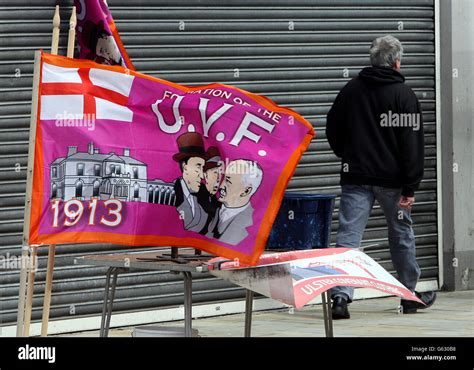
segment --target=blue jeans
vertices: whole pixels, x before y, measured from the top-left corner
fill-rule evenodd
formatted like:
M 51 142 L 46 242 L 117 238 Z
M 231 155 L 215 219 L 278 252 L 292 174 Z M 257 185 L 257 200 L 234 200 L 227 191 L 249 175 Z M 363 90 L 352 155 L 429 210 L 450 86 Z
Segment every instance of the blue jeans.
M 339 226 L 336 241 L 336 247 L 359 248 L 362 238 L 375 198 L 382 208 L 387 222 L 389 246 L 392 261 L 398 275 L 398 280 L 413 292 L 420 276 L 420 269 L 416 260 L 415 241 L 410 211 L 399 207 L 399 202 L 401 195 L 401 189 L 396 189 L 365 185 L 343 185 L 339 210 Z M 340 296 L 351 302 L 353 298 L 354 287 L 338 286 L 331 289 L 331 297 Z

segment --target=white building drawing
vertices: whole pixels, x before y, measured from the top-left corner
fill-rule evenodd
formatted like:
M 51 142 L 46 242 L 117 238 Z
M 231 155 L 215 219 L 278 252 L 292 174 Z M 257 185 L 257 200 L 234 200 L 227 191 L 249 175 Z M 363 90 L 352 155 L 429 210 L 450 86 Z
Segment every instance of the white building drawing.
M 112 199 L 118 199 L 122 201 L 136 201 L 170 205 L 174 205 L 175 199 L 173 183 L 168 183 L 159 179 L 147 180 L 147 164 L 134 158 L 130 157 L 130 150 L 125 148 L 122 156 L 113 152 L 106 154 L 101 154 L 98 148 L 94 148 L 94 143 L 88 143 L 88 152 L 77 152 L 77 146 L 69 146 L 67 156 L 58 158 L 52 162 L 50 167 L 51 183 L 51 199 L 61 199 L 65 201 L 72 199 L 89 200 L 96 198 L 103 200 Z

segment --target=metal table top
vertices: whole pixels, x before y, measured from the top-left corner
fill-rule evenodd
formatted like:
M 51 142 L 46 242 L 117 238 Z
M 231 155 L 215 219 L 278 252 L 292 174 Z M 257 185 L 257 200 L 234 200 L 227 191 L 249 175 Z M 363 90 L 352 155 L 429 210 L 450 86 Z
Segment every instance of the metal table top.
M 152 261 L 155 257 L 162 257 L 170 253 L 169 248 L 161 251 L 130 253 L 122 253 L 95 255 L 76 257 L 73 264 L 80 265 L 91 265 L 105 267 L 111 267 L 131 269 L 154 270 L 184 272 L 192 272 L 203 273 L 208 271 L 207 262 L 215 256 L 204 253 L 200 256 L 205 257 L 199 260 L 189 260 L 184 263 L 179 263 L 172 261 L 164 261 L 160 260 Z M 179 253 L 179 257 L 192 255 L 195 249 L 188 249 L 180 248 Z

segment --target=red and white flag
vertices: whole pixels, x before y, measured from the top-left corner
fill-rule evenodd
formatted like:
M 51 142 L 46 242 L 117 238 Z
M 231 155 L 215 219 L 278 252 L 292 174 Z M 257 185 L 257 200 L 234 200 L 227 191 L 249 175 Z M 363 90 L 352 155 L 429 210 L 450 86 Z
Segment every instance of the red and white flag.
M 40 120 L 82 119 L 88 118 L 114 120 L 126 122 L 133 122 L 133 112 L 126 106 L 128 101 L 134 76 L 126 74 L 102 69 L 90 68 L 64 68 L 43 62 L 42 75 L 41 98 L 41 107 Z M 58 107 L 62 108 L 58 115 Z

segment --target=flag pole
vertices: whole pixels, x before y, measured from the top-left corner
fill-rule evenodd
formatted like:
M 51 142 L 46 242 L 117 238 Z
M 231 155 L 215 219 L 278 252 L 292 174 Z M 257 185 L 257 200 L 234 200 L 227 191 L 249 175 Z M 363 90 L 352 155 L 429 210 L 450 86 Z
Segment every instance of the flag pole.
M 31 319 L 33 294 L 34 294 L 34 284 L 36 264 L 37 246 L 32 246 L 31 251 L 31 256 L 34 260 L 30 262 L 30 270 L 29 275 L 26 263 L 30 249 L 29 244 L 29 228 L 31 208 L 31 203 L 33 176 L 35 146 L 36 136 L 37 114 L 39 96 L 38 95 L 40 71 L 40 62 L 41 54 L 38 50 L 35 54 L 35 58 L 33 86 L 31 116 L 30 121 L 30 129 L 28 163 L 24 221 L 23 236 L 22 266 L 20 274 L 19 300 L 18 305 L 17 330 L 16 336 L 29 336 Z M 56 5 L 53 20 L 53 28 L 51 50 L 51 54 L 57 55 L 59 42 L 59 32 L 60 22 L 59 5 Z
M 27 286 L 28 269 L 27 262 L 29 258 L 29 230 L 31 207 L 32 188 L 33 180 L 34 158 L 36 135 L 38 100 L 38 95 L 40 72 L 41 52 L 36 50 L 35 55 L 33 82 L 30 127 L 28 161 L 24 219 L 22 245 L 22 255 L 21 260 L 18 308 L 17 321 L 16 336 L 19 337 L 23 336 L 25 332 L 25 310 Z
M 32 303 L 34 292 L 34 288 L 35 276 L 37 265 L 37 257 L 38 245 L 31 245 L 31 254 L 29 262 L 29 268 L 30 270 L 28 275 L 27 288 L 24 325 L 23 334 L 24 337 L 29 337 L 30 327 L 32 312 Z
M 72 12 L 69 23 L 68 41 L 67 50 L 67 57 L 72 58 L 74 57 L 75 37 L 76 31 L 75 32 L 77 22 L 76 11 L 76 7 L 74 6 L 73 5 Z
M 56 246 L 56 245 L 49 245 L 46 277 L 42 315 L 41 336 L 47 336 L 51 303 L 52 288 Z M 67 49 L 67 57 L 73 58 L 74 54 L 75 38 L 75 30 L 77 22 L 76 11 L 76 7 L 73 6 L 69 22 L 68 40 Z M 54 27 L 53 31 L 53 35 L 52 53 L 57 54 L 59 35 L 59 8 L 57 5 L 57 17 L 56 13 L 53 22 Z M 54 50 L 57 53 L 53 53 Z
M 55 251 L 56 247 L 54 244 L 49 246 L 48 254 L 46 278 L 44 294 L 43 309 L 42 314 L 41 335 L 42 337 L 47 336 L 48 330 L 49 318 L 51 302 L 52 287 L 54 266 L 55 256 Z
M 55 10 L 55 12 L 53 18 L 53 28 L 52 39 L 51 50 L 51 54 L 56 55 L 58 54 L 59 38 L 60 26 L 60 22 L 59 5 L 56 5 Z

